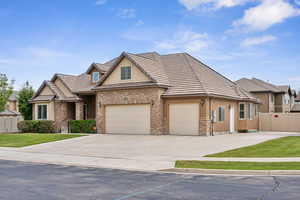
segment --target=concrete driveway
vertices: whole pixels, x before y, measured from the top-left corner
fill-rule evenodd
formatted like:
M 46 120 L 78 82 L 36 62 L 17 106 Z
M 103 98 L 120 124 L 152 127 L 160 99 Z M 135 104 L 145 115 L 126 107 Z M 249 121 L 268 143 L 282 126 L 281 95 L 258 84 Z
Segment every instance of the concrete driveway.
M 49 143 L 42 144 L 21 148 L 0 148 L 0 159 L 16 160 L 45 163 L 61 164 L 112 168 L 142 170 L 157 170 L 170 168 L 174 167 L 175 160 L 196 160 L 205 155 L 259 143 L 268 140 L 288 135 L 284 133 L 280 134 L 266 133 L 249 133 L 247 134 L 241 134 L 223 135 L 211 137 L 187 136 L 154 136 L 146 135 L 142 136 L 130 135 L 93 135 L 72 139 Z

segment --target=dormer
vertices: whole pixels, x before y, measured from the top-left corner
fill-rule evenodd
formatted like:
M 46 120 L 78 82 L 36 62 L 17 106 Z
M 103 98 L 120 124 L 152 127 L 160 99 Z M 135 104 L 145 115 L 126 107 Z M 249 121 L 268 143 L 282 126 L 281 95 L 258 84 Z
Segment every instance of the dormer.
M 86 72 L 86 74 L 89 74 L 91 78 L 91 82 L 95 84 L 99 82 L 102 76 L 105 74 L 107 66 L 101 64 L 93 63 L 92 63 Z

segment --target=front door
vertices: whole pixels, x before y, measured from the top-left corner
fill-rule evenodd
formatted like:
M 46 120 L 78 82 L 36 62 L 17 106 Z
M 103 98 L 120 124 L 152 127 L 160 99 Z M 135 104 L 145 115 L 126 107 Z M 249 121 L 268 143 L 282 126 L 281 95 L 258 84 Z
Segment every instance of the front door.
M 230 110 L 230 133 L 234 133 L 235 131 L 235 112 L 234 107 L 231 107 Z

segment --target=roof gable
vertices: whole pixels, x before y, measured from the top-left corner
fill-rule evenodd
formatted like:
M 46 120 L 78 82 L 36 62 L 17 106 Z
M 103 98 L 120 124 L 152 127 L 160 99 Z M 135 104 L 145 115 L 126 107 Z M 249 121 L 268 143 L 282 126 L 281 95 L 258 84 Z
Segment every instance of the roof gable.
M 127 54 L 129 53 L 123 52 L 114 62 L 114 64 L 112 66 L 103 77 L 102 77 L 97 85 L 97 86 L 101 86 L 108 78 L 119 65 L 125 57 L 127 59 L 136 67 L 147 77 L 148 77 L 150 81 L 155 82 L 157 81 L 151 76 L 147 73 L 141 65 L 140 62 L 142 61 L 136 61 L 138 60 L 133 58 L 136 58 L 132 55 Z M 147 58 L 142 58 L 145 59 Z
M 114 69 L 103 83 L 102 85 L 109 85 L 116 84 L 129 83 L 148 82 L 149 82 L 153 81 L 144 73 L 133 63 L 128 59 L 125 56 Z M 121 76 L 120 78 L 121 72 L 121 68 L 125 66 L 130 66 L 131 68 L 131 79 L 127 80 L 121 80 Z

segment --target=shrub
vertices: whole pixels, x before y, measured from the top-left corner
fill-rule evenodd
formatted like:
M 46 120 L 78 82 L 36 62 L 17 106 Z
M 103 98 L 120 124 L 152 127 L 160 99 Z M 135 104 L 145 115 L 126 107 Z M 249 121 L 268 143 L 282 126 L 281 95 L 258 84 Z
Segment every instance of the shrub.
M 46 120 L 26 120 L 18 123 L 18 128 L 22 131 L 20 132 L 27 133 L 54 133 L 55 131 L 55 125 L 54 121 Z
M 96 121 L 94 120 L 71 120 L 69 123 L 71 133 L 96 133 Z

